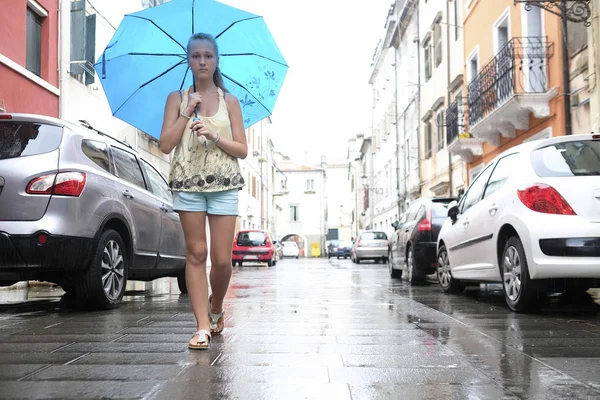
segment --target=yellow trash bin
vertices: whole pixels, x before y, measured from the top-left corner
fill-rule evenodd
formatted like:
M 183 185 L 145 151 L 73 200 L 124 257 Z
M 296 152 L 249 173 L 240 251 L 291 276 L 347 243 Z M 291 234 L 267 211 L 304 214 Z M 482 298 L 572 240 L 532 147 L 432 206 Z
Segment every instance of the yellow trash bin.
M 320 257 L 321 253 L 320 244 L 315 242 L 311 244 L 311 253 L 312 257 Z

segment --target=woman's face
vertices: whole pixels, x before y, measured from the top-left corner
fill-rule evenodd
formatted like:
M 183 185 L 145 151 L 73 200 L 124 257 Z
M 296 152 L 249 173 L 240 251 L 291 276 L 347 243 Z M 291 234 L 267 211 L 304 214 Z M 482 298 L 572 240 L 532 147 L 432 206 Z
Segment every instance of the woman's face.
M 189 45 L 188 60 L 188 64 L 193 72 L 198 77 L 212 78 L 217 66 L 217 59 L 215 50 L 213 44 L 207 40 L 193 40 Z

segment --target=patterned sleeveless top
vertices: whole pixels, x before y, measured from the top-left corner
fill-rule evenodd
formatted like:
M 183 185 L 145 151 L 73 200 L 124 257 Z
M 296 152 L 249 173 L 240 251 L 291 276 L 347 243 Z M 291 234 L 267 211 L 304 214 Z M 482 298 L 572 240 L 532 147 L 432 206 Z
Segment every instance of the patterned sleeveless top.
M 190 128 L 194 116 L 186 124 L 181 140 L 175 149 L 170 171 L 169 184 L 171 191 L 192 192 L 215 192 L 242 188 L 245 184 L 237 158 L 230 155 L 218 148 L 216 144 L 204 137 L 198 137 Z M 223 92 L 219 87 L 219 107 L 217 113 L 212 117 L 199 116 L 208 129 L 219 134 L 222 139 L 232 140 L 232 131 L 228 111 Z M 187 107 L 189 88 L 184 91 L 180 108 L 181 113 Z

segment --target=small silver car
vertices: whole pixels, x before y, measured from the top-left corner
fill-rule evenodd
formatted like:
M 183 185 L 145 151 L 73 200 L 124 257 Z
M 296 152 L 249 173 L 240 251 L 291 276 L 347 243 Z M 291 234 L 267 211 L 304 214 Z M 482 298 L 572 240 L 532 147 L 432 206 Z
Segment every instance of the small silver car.
M 369 230 L 361 233 L 356 241 L 352 246 L 350 255 L 351 259 L 354 263 L 359 263 L 363 260 L 368 259 L 378 261 L 387 262 L 388 258 L 389 243 L 388 238 L 385 232 Z
M 185 294 L 185 244 L 179 218 L 172 208 L 172 198 L 166 181 L 160 173 L 128 145 L 100 132 L 85 124 L 81 126 L 61 120 L 38 115 L 0 113 L 0 286 L 7 286 L 23 280 L 39 280 L 57 283 L 67 292 L 83 303 L 106 309 L 116 307 L 124 296 L 127 279 L 148 281 L 163 277 L 177 277 L 181 291 Z

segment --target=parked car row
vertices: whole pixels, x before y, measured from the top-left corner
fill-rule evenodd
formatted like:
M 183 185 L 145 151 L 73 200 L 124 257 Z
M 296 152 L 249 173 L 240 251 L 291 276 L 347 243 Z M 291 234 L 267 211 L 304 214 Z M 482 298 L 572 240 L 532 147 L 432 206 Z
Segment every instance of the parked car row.
M 413 203 L 396 224 L 389 246 L 389 271 L 392 278 L 399 278 L 405 270 L 412 285 L 422 282 L 427 274 L 435 272 L 441 289 L 446 293 L 458 293 L 468 285 L 483 283 L 502 283 L 507 305 L 515 312 L 535 310 L 547 293 L 583 291 L 600 284 L 600 135 L 574 135 L 528 142 L 509 149 L 493 159 L 471 183 L 464 195 L 457 199 L 419 199 Z

